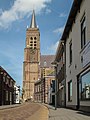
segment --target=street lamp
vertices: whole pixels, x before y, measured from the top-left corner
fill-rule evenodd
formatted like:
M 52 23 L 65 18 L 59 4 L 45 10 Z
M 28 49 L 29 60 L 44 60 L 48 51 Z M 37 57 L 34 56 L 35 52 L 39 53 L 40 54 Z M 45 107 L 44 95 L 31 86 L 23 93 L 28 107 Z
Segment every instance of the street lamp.
M 55 111 L 57 108 L 57 65 L 58 65 L 56 61 L 55 61 L 51 63 L 53 66 L 55 70 Z

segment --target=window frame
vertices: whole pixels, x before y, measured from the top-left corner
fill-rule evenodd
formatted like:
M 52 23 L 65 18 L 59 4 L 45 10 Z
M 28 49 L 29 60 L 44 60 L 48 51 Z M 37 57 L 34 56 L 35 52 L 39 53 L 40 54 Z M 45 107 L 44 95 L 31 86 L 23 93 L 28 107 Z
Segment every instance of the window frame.
M 70 87 L 70 83 L 71 85 L 72 81 L 71 79 L 68 83 L 68 101 L 71 102 L 72 102 L 72 95 L 69 95 L 73 92 L 71 91 L 73 87 L 71 89 Z M 71 92 L 71 93 L 70 94 L 70 92 Z
M 83 101 L 90 100 L 90 98 L 83 98 L 82 95 L 82 83 L 83 85 L 82 81 L 82 77 L 87 74 L 90 73 L 90 70 L 89 70 L 85 72 L 80 75 L 80 81 L 79 85 L 80 89 L 79 94 L 80 92 L 80 100 Z
M 72 63 L 72 39 L 69 44 L 69 62 L 71 66 Z
M 84 15 L 81 21 L 81 49 L 83 49 L 86 43 L 86 19 L 85 15 Z

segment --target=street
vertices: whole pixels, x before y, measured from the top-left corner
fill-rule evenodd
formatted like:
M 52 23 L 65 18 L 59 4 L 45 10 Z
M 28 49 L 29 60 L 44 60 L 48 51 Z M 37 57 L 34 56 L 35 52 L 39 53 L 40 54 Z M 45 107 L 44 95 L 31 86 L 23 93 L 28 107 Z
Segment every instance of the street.
M 18 107 L 13 108 L 5 109 L 0 110 L 0 120 L 48 120 L 48 109 L 44 106 L 40 104 L 34 103 L 28 103 L 30 102 L 26 103 L 22 105 L 21 105 Z

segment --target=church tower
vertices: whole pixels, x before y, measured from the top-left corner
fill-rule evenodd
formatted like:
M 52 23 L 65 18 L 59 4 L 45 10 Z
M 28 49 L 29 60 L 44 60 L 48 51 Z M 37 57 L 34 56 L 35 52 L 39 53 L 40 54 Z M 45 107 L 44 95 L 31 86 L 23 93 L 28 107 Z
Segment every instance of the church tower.
M 40 34 L 39 29 L 36 24 L 35 15 L 35 14 L 34 10 L 33 10 L 31 22 L 31 24 L 29 28 L 27 28 L 26 33 L 26 45 L 24 51 L 24 55 L 23 70 L 23 99 L 25 100 L 29 99 L 34 100 L 34 83 L 38 80 L 39 76 L 39 71 L 40 55 Z

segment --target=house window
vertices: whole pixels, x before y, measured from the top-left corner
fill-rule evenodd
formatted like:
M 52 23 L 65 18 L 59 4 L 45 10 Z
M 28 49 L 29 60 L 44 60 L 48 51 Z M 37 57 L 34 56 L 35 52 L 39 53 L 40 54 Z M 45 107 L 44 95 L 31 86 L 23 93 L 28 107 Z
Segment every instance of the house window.
M 10 101 L 12 101 L 12 92 L 10 92 Z
M 90 101 L 90 71 L 88 71 L 88 72 L 82 75 L 80 81 L 81 79 L 80 84 L 81 88 L 80 86 L 81 90 L 80 89 L 81 94 L 80 92 L 81 96 L 80 96 L 82 101 L 83 100 L 89 99 Z
M 70 42 L 69 49 L 70 61 L 70 65 L 72 62 L 72 42 Z
M 6 91 L 6 101 L 8 101 L 8 91 Z
M 72 101 L 72 79 L 69 83 L 68 81 L 68 101 Z
M 3 76 L 3 82 L 5 82 L 5 76 Z
M 86 20 L 85 15 L 81 23 L 81 49 L 85 46 L 86 42 Z

